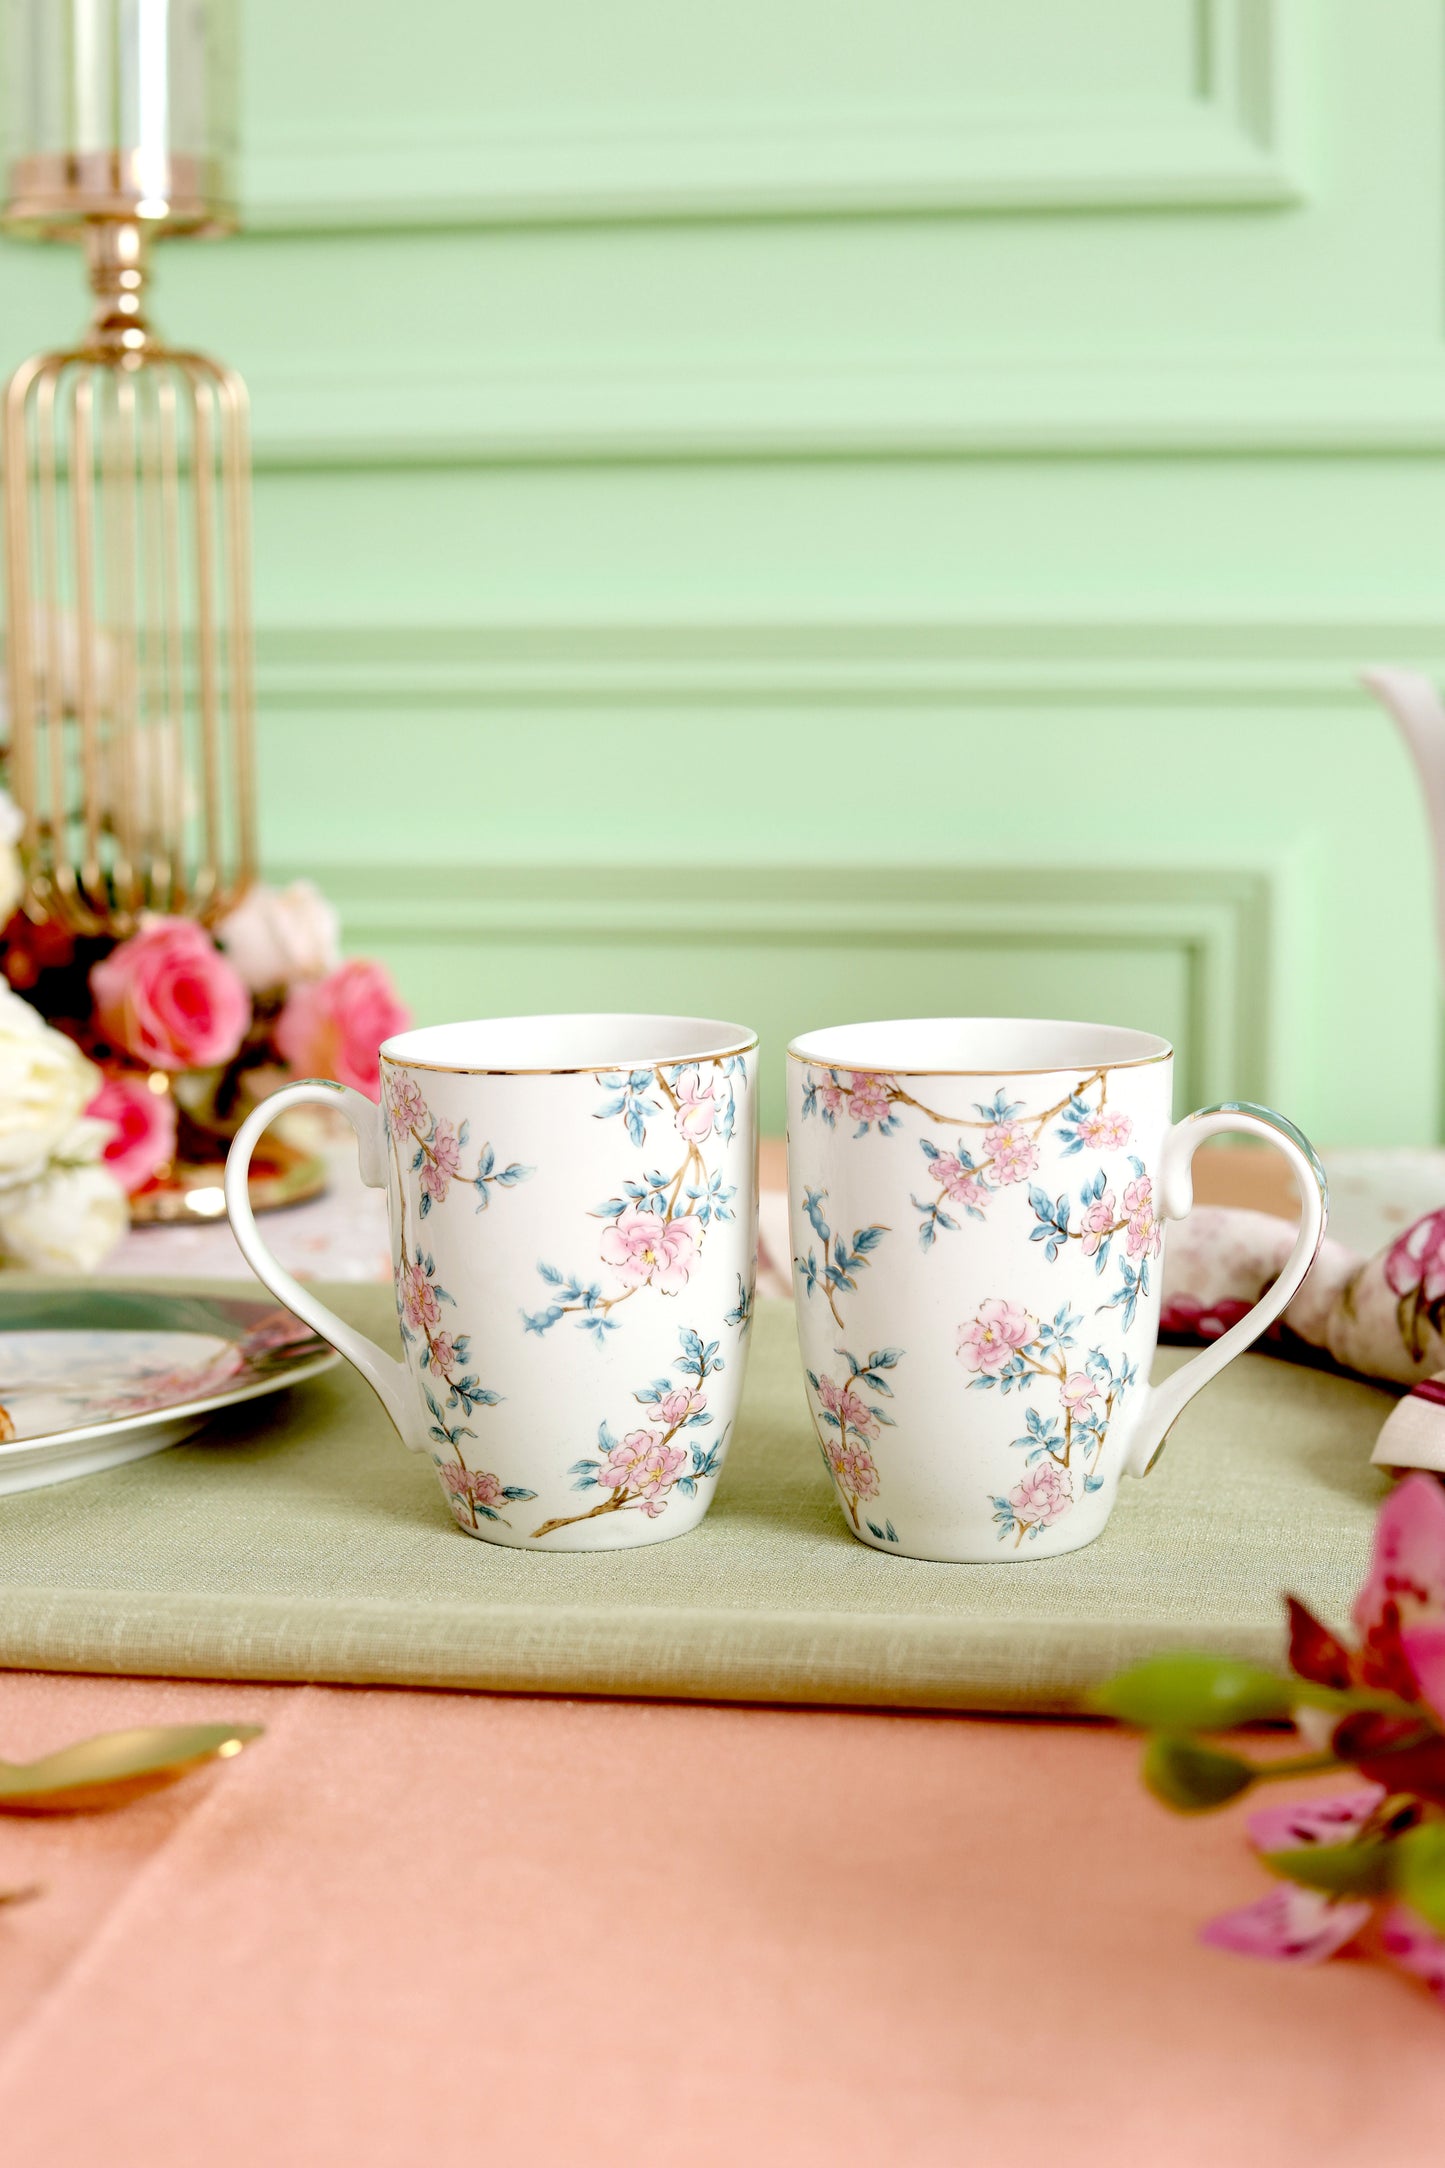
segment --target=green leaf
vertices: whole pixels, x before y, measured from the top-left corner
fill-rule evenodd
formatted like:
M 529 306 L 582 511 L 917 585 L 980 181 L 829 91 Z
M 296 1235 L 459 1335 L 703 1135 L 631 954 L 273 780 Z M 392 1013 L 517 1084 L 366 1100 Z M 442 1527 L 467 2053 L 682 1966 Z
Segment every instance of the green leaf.
M 1396 1846 L 1374 1841 L 1296 1847 L 1260 1854 L 1265 1864 L 1275 1873 L 1305 1887 L 1336 1895 L 1378 1896 L 1385 1894 L 1394 1886 Z
M 1396 1892 L 1436 1933 L 1445 1934 L 1445 1823 L 1436 1821 L 1426 1823 L 1409 1832 L 1390 1848 L 1394 1854 Z
M 1297 1682 L 1234 1658 L 1182 1651 L 1147 1659 L 1106 1682 L 1089 1696 L 1087 1705 L 1094 1711 L 1146 1729 L 1162 1728 L 1172 1731 L 1220 1731 L 1251 1721 L 1287 1718 L 1299 1697 Z
M 1194 1812 L 1216 1808 L 1250 1788 L 1257 1773 L 1248 1762 L 1188 1738 L 1161 1733 L 1148 1741 L 1142 1761 L 1142 1781 L 1163 1803 L 1179 1811 Z

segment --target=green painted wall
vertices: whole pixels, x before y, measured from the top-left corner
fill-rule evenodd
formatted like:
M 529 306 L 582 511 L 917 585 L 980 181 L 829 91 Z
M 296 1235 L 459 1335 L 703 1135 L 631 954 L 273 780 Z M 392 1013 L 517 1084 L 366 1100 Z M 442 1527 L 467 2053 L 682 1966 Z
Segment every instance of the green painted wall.
M 714 1009 L 784 1032 L 844 1015 L 981 1009 L 1090 1014 L 1168 1030 L 1184 1051 L 1180 1096 L 1272 1096 L 1325 1141 L 1433 1137 L 1442 1080 L 1425 839 L 1403 752 L 1351 679 L 1360 662 L 1400 658 L 1445 672 L 1445 9 L 1431 0 L 1121 0 L 769 0 L 536 0 L 524 11 L 481 0 L 247 0 L 247 234 L 218 248 L 175 246 L 159 259 L 160 324 L 235 361 L 253 386 L 264 838 L 273 870 L 312 869 L 343 903 L 352 944 L 386 954 L 424 1017 L 594 1002 Z M 79 270 L 67 253 L 0 247 L 0 360 L 67 336 L 81 318 Z

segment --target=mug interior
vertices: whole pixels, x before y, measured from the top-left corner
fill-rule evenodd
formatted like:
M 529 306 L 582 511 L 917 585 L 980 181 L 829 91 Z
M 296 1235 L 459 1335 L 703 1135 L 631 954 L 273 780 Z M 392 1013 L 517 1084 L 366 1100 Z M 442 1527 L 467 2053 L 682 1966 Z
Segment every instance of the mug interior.
M 1130 1028 L 1079 1022 L 1006 1018 L 933 1018 L 853 1023 L 811 1031 L 793 1040 L 788 1051 L 792 1058 L 821 1067 L 903 1074 L 938 1073 L 991 1076 L 1002 1074 L 1112 1068 L 1166 1060 L 1173 1052 L 1167 1040 Z
M 756 1033 L 728 1022 L 691 1017 L 622 1013 L 576 1013 L 482 1019 L 410 1029 L 383 1042 L 381 1057 L 402 1065 L 470 1073 L 569 1073 L 705 1061 L 745 1052 L 756 1044 Z

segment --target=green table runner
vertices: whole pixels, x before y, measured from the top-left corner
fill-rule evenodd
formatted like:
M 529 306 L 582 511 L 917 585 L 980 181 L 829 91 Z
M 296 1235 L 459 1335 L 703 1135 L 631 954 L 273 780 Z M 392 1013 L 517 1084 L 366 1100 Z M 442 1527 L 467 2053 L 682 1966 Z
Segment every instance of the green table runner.
M 809 1427 L 788 1305 L 760 1304 L 743 1410 L 714 1507 L 698 1531 L 675 1542 L 613 1554 L 537 1555 L 474 1542 L 452 1528 L 429 1464 L 402 1449 L 366 1386 L 346 1367 L 274 1400 L 227 1411 L 187 1446 L 96 1476 L 0 1500 L 0 1665 L 194 1677 L 381 1682 L 510 1690 L 951 1708 L 1061 1710 L 1090 1682 L 1159 1645 L 1194 1645 L 1273 1660 L 1283 1647 L 1280 1589 L 1292 1588 L 1330 1619 L 1343 1620 L 1363 1568 L 1382 1479 L 1367 1458 L 1391 1397 L 1374 1387 L 1260 1357 L 1244 1357 L 1190 1407 L 1148 1481 L 1126 1484 L 1108 1530 L 1093 1546 L 1056 1561 L 952 1567 L 888 1557 L 847 1535 Z M 386 1343 L 396 1336 L 389 1289 L 347 1286 L 326 1293 L 339 1313 Z

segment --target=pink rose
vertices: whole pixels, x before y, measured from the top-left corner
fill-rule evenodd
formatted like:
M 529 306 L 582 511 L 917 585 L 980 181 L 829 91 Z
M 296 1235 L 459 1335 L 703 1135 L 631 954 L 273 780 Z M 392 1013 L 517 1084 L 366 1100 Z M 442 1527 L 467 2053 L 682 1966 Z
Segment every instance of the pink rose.
M 982 1303 L 976 1318 L 961 1325 L 958 1334 L 956 1352 L 968 1368 L 988 1374 L 996 1374 L 1004 1368 L 1018 1349 L 1026 1345 L 1033 1337 L 1033 1322 L 1024 1309 L 994 1297 Z
M 1073 1502 L 1068 1480 L 1063 1470 L 1053 1460 L 1045 1459 L 1029 1470 L 1009 1494 L 1009 1502 L 1019 1520 L 1029 1525 L 1047 1526 L 1065 1513 Z
M 820 1402 L 827 1411 L 837 1416 L 842 1431 L 854 1433 L 869 1439 L 877 1438 L 879 1430 L 878 1420 L 871 1408 L 862 1400 L 850 1384 L 841 1386 L 825 1375 L 819 1382 L 818 1391 Z
M 846 1107 L 850 1117 L 864 1123 L 880 1123 L 888 1119 L 890 1107 L 889 1091 L 893 1081 L 891 1077 L 864 1073 L 853 1073 Z
M 1132 1129 L 1131 1119 L 1123 1113 L 1101 1109 L 1084 1117 L 1078 1124 L 1078 1135 L 1086 1147 L 1098 1150 L 1121 1149 L 1128 1143 Z
M 440 1120 L 436 1123 L 434 1135 L 423 1148 L 424 1155 L 419 1177 L 420 1188 L 438 1203 L 445 1199 L 450 1180 L 456 1176 L 459 1167 L 460 1147 L 457 1134 L 449 1123 Z
M 983 1142 L 997 1179 L 1003 1183 L 1014 1183 L 1022 1180 L 1037 1169 L 1038 1160 L 1034 1142 L 1025 1127 L 1019 1123 L 994 1124 L 984 1132 Z
M 1067 1375 L 1060 1384 L 1060 1399 L 1065 1408 L 1072 1412 L 1077 1413 L 1098 1396 L 1098 1388 L 1095 1382 L 1086 1372 L 1076 1371 Z
M 944 1193 L 950 1200 L 966 1207 L 981 1208 L 990 1193 L 976 1170 L 965 1168 L 956 1155 L 941 1155 L 931 1163 L 931 1178 L 940 1184 Z
M 432 1337 L 429 1346 L 431 1366 L 439 1375 L 448 1376 L 456 1362 L 455 1343 L 448 1333 L 438 1333 Z
M 91 969 L 90 982 L 99 1030 L 112 1045 L 147 1066 L 173 1072 L 217 1066 L 230 1060 L 239 1048 L 251 1020 L 251 1002 L 245 986 L 205 932 L 190 920 L 154 917 Z
M 178 1118 L 169 1092 L 154 1092 L 142 1076 L 120 1072 L 108 1074 L 102 1088 L 85 1108 L 86 1115 L 110 1125 L 114 1132 L 103 1153 L 104 1164 L 129 1196 L 134 1194 L 174 1158 Z
M 699 1143 L 711 1133 L 716 1113 L 712 1085 L 703 1086 L 699 1069 L 693 1067 L 683 1072 L 675 1088 L 678 1106 L 674 1121 L 677 1129 L 689 1143 Z
M 631 1203 L 603 1232 L 600 1249 L 603 1260 L 614 1267 L 628 1289 L 651 1283 L 666 1295 L 678 1293 L 686 1284 L 699 1250 L 701 1226 L 695 1215 L 670 1220 Z
M 1103 1195 L 1090 1204 L 1083 1216 L 1082 1251 L 1087 1256 L 1095 1255 L 1108 1235 L 1113 1231 L 1115 1220 L 1115 1198 L 1113 1192 L 1105 1191 Z
M 679 1389 L 666 1394 L 652 1409 L 648 1420 L 670 1429 L 678 1426 L 706 1406 L 705 1394 Z
M 379 1048 L 386 1039 L 407 1027 L 411 1019 L 384 967 L 375 961 L 353 958 L 319 981 L 300 983 L 291 989 L 274 1030 L 276 1048 L 290 1068 L 298 1074 L 330 1078 L 356 1089 L 375 1101 L 379 1096 Z

